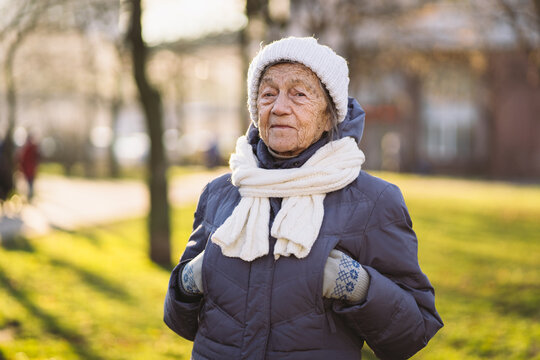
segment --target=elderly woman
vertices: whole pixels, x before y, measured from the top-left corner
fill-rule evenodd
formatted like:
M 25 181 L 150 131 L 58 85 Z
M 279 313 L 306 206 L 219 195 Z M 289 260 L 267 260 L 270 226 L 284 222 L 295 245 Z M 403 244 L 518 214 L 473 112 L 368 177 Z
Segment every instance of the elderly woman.
M 194 342 L 192 359 L 360 359 L 364 340 L 380 359 L 406 359 L 421 349 L 443 324 L 434 306 L 434 290 L 420 269 L 417 258 L 417 241 L 405 203 L 397 187 L 360 170 L 365 157 L 358 147 L 364 127 L 364 111 L 354 99 L 348 98 L 348 68 L 345 60 L 328 47 L 318 44 L 314 38 L 290 38 L 277 41 L 263 48 L 251 63 L 248 74 L 248 102 L 252 123 L 246 135 L 238 139 L 235 152 L 229 160 L 232 173 L 218 178 L 208 184 L 200 197 L 189 242 L 179 264 L 173 271 L 165 302 L 165 322 L 175 333 Z

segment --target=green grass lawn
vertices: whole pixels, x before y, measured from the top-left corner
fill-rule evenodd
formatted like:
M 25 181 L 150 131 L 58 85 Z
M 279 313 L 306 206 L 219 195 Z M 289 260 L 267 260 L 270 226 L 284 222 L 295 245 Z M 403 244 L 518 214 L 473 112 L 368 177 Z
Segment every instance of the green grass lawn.
M 136 180 L 146 181 L 146 167 L 143 163 L 138 165 L 126 166 L 122 167 L 119 175 L 119 179 Z M 201 165 L 194 165 L 184 166 L 172 165 L 168 167 L 167 176 L 170 179 L 180 176 L 188 175 L 199 172 L 208 171 L 208 169 Z M 66 175 L 63 167 L 60 163 L 54 162 L 44 162 L 39 165 L 38 174 L 65 176 Z M 70 177 L 85 177 L 83 165 L 78 163 L 72 167 Z M 95 170 L 97 179 L 109 178 L 108 170 L 102 167 L 97 167 Z
M 29 239 L 19 238 L 0 247 L 0 359 L 189 359 L 191 343 L 179 338 L 162 323 L 162 306 L 170 270 L 158 267 L 147 260 L 145 220 L 136 219 L 101 227 L 82 230 L 75 233 L 58 230 L 47 236 Z M 452 179 L 378 173 L 382 177 L 399 185 L 404 193 L 419 239 L 420 264 L 430 278 L 436 290 L 437 307 L 446 325 L 414 359 L 540 359 L 540 187 Z M 178 259 L 189 235 L 194 205 L 173 211 L 174 259 Z M 366 351 L 367 360 L 373 357 Z

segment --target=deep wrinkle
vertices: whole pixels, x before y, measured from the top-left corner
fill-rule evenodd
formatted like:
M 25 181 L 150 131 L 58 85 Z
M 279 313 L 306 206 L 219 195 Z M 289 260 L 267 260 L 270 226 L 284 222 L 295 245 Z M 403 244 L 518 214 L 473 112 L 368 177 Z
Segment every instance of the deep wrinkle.
M 296 156 L 320 138 L 324 132 L 329 130 L 331 126 L 327 109 L 328 105 L 318 78 L 310 69 L 301 64 L 295 63 L 282 63 L 271 66 L 267 69 L 260 83 L 257 104 L 259 119 L 259 127 L 261 138 L 270 149 L 281 156 Z
M 310 85 L 299 79 L 290 79 L 288 84 L 286 85 L 291 85 L 289 86 L 293 87 L 298 85 L 305 86 L 308 91 L 316 96 L 318 95 L 317 92 L 314 87 Z M 263 87 L 266 83 L 266 85 L 271 87 L 275 87 L 277 86 L 273 79 L 268 77 L 266 77 L 262 79 L 260 83 L 260 87 Z M 320 88 L 320 83 L 319 86 Z

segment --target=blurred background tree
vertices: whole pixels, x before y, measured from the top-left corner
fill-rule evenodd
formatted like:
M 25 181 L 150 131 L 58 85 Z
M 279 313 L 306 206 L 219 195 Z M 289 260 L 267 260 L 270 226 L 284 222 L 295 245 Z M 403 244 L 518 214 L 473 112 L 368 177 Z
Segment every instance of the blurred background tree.
M 170 231 L 169 208 L 167 192 L 167 180 L 166 176 L 167 166 L 162 140 L 163 132 L 162 121 L 163 113 L 160 93 L 150 84 L 146 74 L 147 60 L 147 54 L 148 50 L 142 38 L 141 16 L 142 12 L 140 0 L 131 0 L 130 17 L 130 26 L 128 31 L 127 38 L 131 47 L 133 75 L 139 92 L 140 99 L 144 112 L 148 131 L 150 138 L 150 154 L 148 158 L 148 184 L 150 192 L 149 232 L 150 240 L 150 259 L 161 265 L 169 265 L 171 257 L 170 246 Z

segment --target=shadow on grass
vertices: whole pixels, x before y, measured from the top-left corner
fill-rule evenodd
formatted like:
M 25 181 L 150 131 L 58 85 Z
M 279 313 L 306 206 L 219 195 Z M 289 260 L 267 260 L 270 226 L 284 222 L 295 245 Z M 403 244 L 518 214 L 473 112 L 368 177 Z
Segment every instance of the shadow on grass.
M 81 227 L 74 229 L 65 228 L 55 224 L 50 225 L 53 230 L 69 235 L 76 236 L 82 240 L 84 240 L 96 247 L 100 248 L 104 245 L 103 234 L 116 237 L 125 241 L 126 239 L 126 234 L 122 231 L 118 229 L 118 225 L 125 221 L 121 220 L 117 222 L 102 224 L 96 224 L 88 223 Z M 127 221 L 133 221 L 133 219 L 128 219 Z
M 481 285 L 485 280 L 471 278 L 465 281 L 470 282 L 466 287 L 462 286 L 454 286 L 438 284 L 437 288 L 438 296 L 452 299 L 463 304 L 468 304 L 468 308 L 472 310 L 477 307 L 483 311 L 490 309 L 501 316 L 513 316 L 521 318 L 528 321 L 532 320 L 540 321 L 540 310 L 538 306 L 540 302 L 540 287 L 536 284 L 513 284 L 495 283 L 487 286 Z
M 104 359 L 91 349 L 84 336 L 80 334 L 74 329 L 69 328 L 63 325 L 52 315 L 42 309 L 32 301 L 28 293 L 17 285 L 17 281 L 10 278 L 0 266 L 0 281 L 3 285 L 2 287 L 23 306 L 25 307 L 28 312 L 32 314 L 33 318 L 38 319 L 43 325 L 46 331 L 62 338 L 67 342 L 75 353 L 82 359 L 95 360 Z
M 35 249 L 31 243 L 26 237 L 20 235 L 16 235 L 8 238 L 2 238 L 0 242 L 1 247 L 5 250 L 10 251 L 22 251 L 31 253 L 35 252 Z
M 111 224 L 103 224 L 85 227 L 74 230 L 64 228 L 56 226 L 52 227 L 57 231 L 76 236 L 80 239 L 87 240 L 96 247 L 100 247 L 103 243 L 102 236 L 98 235 L 100 232 L 109 236 L 113 236 L 125 242 L 129 242 L 129 235 L 127 235 L 122 231 L 117 229 L 118 227 L 116 222 Z M 158 268 L 170 273 L 177 264 L 178 259 L 175 255 L 175 260 L 165 264 L 161 264 L 153 261 L 152 263 Z M 126 221 L 132 221 L 131 219 Z
M 50 224 L 51 228 L 56 231 L 57 231 L 71 235 L 75 235 L 80 236 L 96 247 L 101 247 L 101 242 L 99 238 L 95 233 L 91 227 L 73 230 L 73 229 L 64 228 L 55 224 Z
M 490 298 L 498 312 L 502 314 L 506 314 L 510 313 L 520 316 L 525 319 L 533 319 L 540 322 L 540 310 L 539 306 L 540 302 L 540 286 L 532 284 L 503 284 L 498 286 L 494 293 Z
M 123 289 L 123 285 L 114 283 L 98 274 L 83 268 L 77 265 L 61 259 L 52 258 L 48 261 L 55 267 L 61 267 L 73 272 L 85 283 L 96 289 L 97 291 L 115 299 L 125 301 L 131 298 L 130 294 Z

